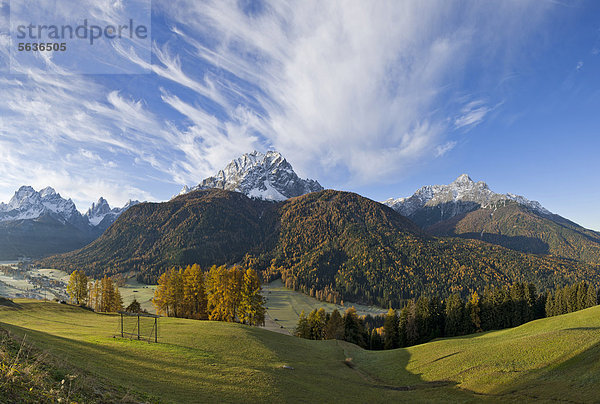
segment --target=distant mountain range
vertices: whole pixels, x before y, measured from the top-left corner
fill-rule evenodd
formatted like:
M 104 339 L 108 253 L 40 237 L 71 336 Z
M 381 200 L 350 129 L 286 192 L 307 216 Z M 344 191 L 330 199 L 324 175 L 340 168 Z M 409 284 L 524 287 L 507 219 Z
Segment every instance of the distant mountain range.
M 327 299 L 343 299 L 398 307 L 401 299 L 417 296 L 421 293 L 443 295 L 456 291 L 466 294 L 471 290 L 510 284 L 518 280 L 534 282 L 540 289 L 578 280 L 586 280 L 599 284 L 600 274 L 597 267 L 572 260 L 521 253 L 480 241 L 431 237 L 406 217 L 384 205 L 352 193 L 328 190 L 316 192 L 278 202 L 251 199 L 240 193 L 216 189 L 192 191 L 163 203 L 146 203 L 131 207 L 99 238 L 82 249 L 42 260 L 40 265 L 68 270 L 82 269 L 94 276 L 134 271 L 142 281 L 153 282 L 168 267 L 197 263 L 204 267 L 243 262 L 273 276 L 281 276 L 289 287 Z
M 84 216 L 80 213 L 71 199 L 65 199 L 51 187 L 44 188 L 38 192 L 29 186 L 21 186 L 8 203 L 0 203 L 0 260 L 10 260 L 22 257 L 30 257 L 37 258 L 52 254 L 68 251 L 82 247 L 98 237 L 105 230 L 129 207 L 140 202 L 130 201 L 125 207 L 111 209 L 104 198 L 100 198 L 97 204 L 93 204 Z
M 600 264 L 600 233 L 586 229 L 566 219 L 547 210 L 539 203 L 514 194 L 499 194 L 494 192 L 483 182 L 475 182 L 464 173 L 449 185 L 424 186 L 409 197 L 394 199 L 387 199 L 384 203 L 412 220 L 426 231 L 436 236 L 454 236 L 485 241 L 519 251 L 540 254 L 546 254 L 578 260 L 593 264 Z
M 165 203 L 131 203 L 120 209 L 114 209 L 102 198 L 82 216 L 71 201 L 64 199 L 50 188 L 37 192 L 30 188 L 21 188 L 9 203 L 0 205 L 0 243 L 0 254 L 43 256 L 58 252 L 72 252 L 42 260 L 42 264 L 70 270 L 83 269 L 96 276 L 122 271 L 134 271 L 145 281 L 153 281 L 169 266 L 198 263 L 204 266 L 223 263 L 250 262 L 258 269 L 282 276 L 287 285 L 304 291 L 385 304 L 394 296 L 410 297 L 416 293 L 445 293 L 450 290 L 464 291 L 481 286 L 507 284 L 516 280 L 530 280 L 542 287 L 549 287 L 578 279 L 597 281 L 600 274 L 600 234 L 582 227 L 547 210 L 539 203 L 518 195 L 494 193 L 484 182 L 475 182 L 465 173 L 448 185 L 424 186 L 409 197 L 386 200 L 381 204 L 355 194 L 324 190 L 317 181 L 300 178 L 280 153 L 272 151 L 266 153 L 252 152 L 232 161 L 222 170 L 192 188 L 184 187 L 180 195 Z
M 269 151 L 265 154 L 255 151 L 244 154 L 231 162 L 214 176 L 205 179 L 198 185 L 191 188 L 184 186 L 179 195 L 197 190 L 214 188 L 239 192 L 249 197 L 266 200 L 281 201 L 309 193 L 323 190 L 323 188 L 317 181 L 308 179 L 300 179 L 292 167 L 280 153 L 275 151 Z

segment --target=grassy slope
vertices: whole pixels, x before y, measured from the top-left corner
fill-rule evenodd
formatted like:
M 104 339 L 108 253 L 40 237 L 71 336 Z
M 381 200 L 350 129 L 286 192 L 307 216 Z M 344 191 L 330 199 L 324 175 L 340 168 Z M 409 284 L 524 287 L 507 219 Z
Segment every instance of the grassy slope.
M 513 329 L 465 337 L 441 340 L 407 349 L 381 352 L 368 352 L 346 343 L 334 341 L 309 341 L 236 324 L 160 318 L 161 345 L 110 338 L 117 327 L 116 316 L 96 314 L 79 308 L 51 303 L 17 301 L 23 307 L 19 310 L 0 306 L 0 321 L 13 332 L 26 333 L 30 342 L 118 385 L 129 386 L 137 391 L 149 393 L 161 401 L 171 402 L 242 401 L 362 402 L 411 401 L 475 401 L 495 399 L 521 401 L 524 394 L 547 399 L 554 397 L 592 401 L 599 381 L 600 307 L 560 317 L 538 321 Z M 349 355 L 357 367 L 352 370 L 342 362 Z M 472 393 L 506 394 L 503 398 Z M 293 366 L 295 370 L 282 369 L 283 364 Z M 402 391 L 408 385 L 412 390 Z
M 354 353 L 365 371 L 378 374 L 382 382 L 393 384 L 408 384 L 417 374 L 425 381 L 446 380 L 466 389 L 484 394 L 501 395 L 516 399 L 523 398 L 557 399 L 573 402 L 595 402 L 598 398 L 597 387 L 600 383 L 600 305 L 575 313 L 534 321 L 515 328 L 472 335 L 438 340 L 406 349 L 387 351 L 377 353 L 359 350 Z
M 348 307 L 354 306 L 360 316 L 368 314 L 374 315 L 384 313 L 388 310 L 373 306 L 366 306 L 347 302 L 344 306 L 329 303 L 320 301 L 305 294 L 284 287 L 280 279 L 279 279 L 263 286 L 263 294 L 266 298 L 266 304 L 268 315 L 278 324 L 282 326 L 292 333 L 297 324 L 300 313 L 303 309 L 307 315 L 314 309 L 324 308 L 327 312 L 331 312 L 337 308 L 342 315 Z

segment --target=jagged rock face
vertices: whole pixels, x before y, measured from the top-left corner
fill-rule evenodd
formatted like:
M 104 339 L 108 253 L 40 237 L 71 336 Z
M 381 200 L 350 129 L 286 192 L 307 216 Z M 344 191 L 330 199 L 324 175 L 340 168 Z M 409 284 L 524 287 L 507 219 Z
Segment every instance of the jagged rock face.
M 461 214 L 468 213 L 480 208 L 488 208 L 509 203 L 517 203 L 542 215 L 552 215 L 549 211 L 542 207 L 539 203 L 514 194 L 499 194 L 492 191 L 484 181 L 474 182 L 467 174 L 463 174 L 450 184 L 446 185 L 430 185 L 422 187 L 409 197 L 395 199 L 391 198 L 383 202 L 405 216 L 411 218 L 418 224 L 425 227 Z
M 90 226 L 94 227 L 106 219 L 110 219 L 110 223 L 114 222 L 119 215 L 131 206 L 140 202 L 138 201 L 130 201 L 122 208 L 111 208 L 106 200 L 101 197 L 98 202 L 92 205 L 85 215 L 81 215 L 73 201 L 70 199 L 65 199 L 51 187 L 44 188 L 38 192 L 30 186 L 22 186 L 16 191 L 14 195 L 8 203 L 0 203 L 0 222 L 4 222 L 37 219 L 44 216 L 49 216 L 61 222 L 68 223 L 78 226 Z
M 129 200 L 123 208 L 111 208 L 107 201 L 102 196 L 97 203 L 93 203 L 92 205 L 85 215 L 89 221 L 90 225 L 104 229 L 108 228 L 120 215 L 130 207 L 140 203 L 141 202 Z
M 71 199 L 67 200 L 63 198 L 50 187 L 45 188 L 38 192 L 29 186 L 22 186 L 14 195 L 11 199 L 8 204 L 0 203 L 0 222 L 20 220 L 35 219 L 45 215 L 50 215 L 60 220 L 72 223 L 80 224 L 82 217 Z
M 214 188 L 240 192 L 250 197 L 262 199 L 279 201 L 309 193 L 323 190 L 323 188 L 317 181 L 308 179 L 304 180 L 298 177 L 291 166 L 280 153 L 271 150 L 265 154 L 255 151 L 243 155 L 239 158 L 232 161 L 215 175 L 204 180 L 197 186 L 190 189 L 186 186 L 181 190 L 180 195 L 194 190 Z

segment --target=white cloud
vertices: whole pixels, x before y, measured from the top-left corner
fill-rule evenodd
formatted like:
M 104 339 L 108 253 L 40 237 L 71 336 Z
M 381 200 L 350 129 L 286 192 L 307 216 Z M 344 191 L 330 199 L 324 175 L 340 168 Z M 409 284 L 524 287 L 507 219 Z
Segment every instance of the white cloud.
M 232 86 L 251 101 L 256 101 L 257 123 L 266 143 L 282 151 L 303 172 L 335 182 L 366 181 L 394 175 L 425 157 L 435 157 L 448 143 L 444 134 L 456 128 L 476 126 L 491 109 L 483 105 L 462 111 L 452 127 L 448 127 L 442 112 L 450 84 L 470 61 L 486 64 L 480 52 L 505 54 L 512 52 L 511 39 L 524 33 L 516 22 L 527 20 L 533 27 L 547 6 L 536 7 L 534 2 L 505 2 L 500 5 L 474 4 L 461 19 L 452 19 L 456 4 L 447 1 L 417 2 L 381 1 L 367 5 L 358 1 L 304 1 L 291 5 L 281 2 L 267 2 L 261 11 L 248 15 L 233 1 L 204 1 L 178 0 L 163 9 L 174 21 L 172 31 L 194 48 L 198 58 L 223 74 L 221 81 L 214 82 L 213 93 L 222 96 Z M 231 118 L 232 108 L 215 96 L 213 100 L 226 108 Z M 186 79 L 177 79 L 191 89 Z M 203 42 L 197 38 L 211 38 Z
M 406 172 L 418 161 L 446 154 L 457 144 L 446 136 L 456 128 L 471 128 L 481 122 L 493 108 L 476 101 L 455 108 L 451 101 L 467 64 L 481 66 L 500 58 L 509 68 L 514 39 L 523 37 L 521 21 L 533 28 L 545 9 L 534 1 L 506 1 L 499 4 L 475 3 L 458 18 L 455 3 L 443 0 L 423 2 L 304 1 L 292 3 L 274 2 L 265 4 L 262 10 L 248 16 L 237 1 L 175 0 L 155 3 L 155 13 L 163 14 L 171 29 L 169 37 L 156 36 L 153 48 L 155 64 L 151 66 L 131 48 L 115 48 L 123 56 L 154 74 L 104 79 L 92 76 L 61 76 L 23 69 L 23 75 L 0 77 L 3 102 L 0 106 L 0 198 L 9 197 L 16 187 L 26 183 L 41 187 L 51 185 L 77 200 L 92 201 L 103 195 L 114 205 L 132 197 L 151 200 L 156 196 L 142 185 L 157 178 L 161 184 L 178 183 L 195 184 L 243 152 L 274 147 L 282 151 L 302 175 L 316 177 L 328 186 L 371 181 L 385 181 Z M 94 11 L 110 17 L 118 8 L 103 0 Z
M 485 105 L 484 101 L 480 100 L 476 100 L 471 102 L 464 107 L 461 111 L 461 115 L 455 119 L 454 123 L 454 127 L 457 129 L 467 127 L 471 128 L 477 125 L 482 122 L 485 117 L 492 109 Z
M 436 157 L 440 157 L 444 155 L 451 150 L 457 145 L 457 141 L 449 141 L 445 143 L 436 147 L 435 154 Z

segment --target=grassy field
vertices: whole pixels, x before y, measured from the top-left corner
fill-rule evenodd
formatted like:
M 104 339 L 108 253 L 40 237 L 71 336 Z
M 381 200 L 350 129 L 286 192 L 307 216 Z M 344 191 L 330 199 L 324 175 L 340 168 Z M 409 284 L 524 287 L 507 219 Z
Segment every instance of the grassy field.
M 600 307 L 558 317 L 536 321 L 513 329 L 435 341 L 406 349 L 380 352 L 365 351 L 353 345 L 337 341 L 309 341 L 243 325 L 168 318 L 161 318 L 159 322 L 160 344 L 154 344 L 111 337 L 118 329 L 117 316 L 99 314 L 67 305 L 18 300 L 19 308 L 0 306 L 0 325 L 18 335 L 26 335 L 30 343 L 77 366 L 100 380 L 147 395 L 152 401 L 167 402 L 375 402 L 406 401 L 415 402 L 546 401 L 554 399 L 576 402 L 593 402 L 598 399 L 597 387 L 600 383 Z M 352 367 L 345 363 L 345 358 L 352 358 Z
M 140 303 L 141 307 L 151 313 L 155 313 L 156 310 L 152 302 L 156 285 L 150 285 L 142 284 L 136 281 L 135 278 L 131 278 L 126 281 L 124 286 L 119 287 L 119 291 L 123 300 L 124 306 L 126 307 L 135 299 Z
M 297 324 L 302 309 L 307 314 L 314 309 L 324 308 L 328 312 L 338 309 L 342 315 L 347 308 L 353 306 L 356 308 L 358 315 L 362 315 L 369 314 L 373 315 L 386 313 L 387 310 L 374 306 L 367 306 L 346 302 L 344 306 L 323 302 L 304 294 L 284 287 L 281 280 L 276 280 L 263 286 L 263 295 L 266 299 L 267 315 L 280 327 L 282 327 L 289 332 L 293 332 Z

